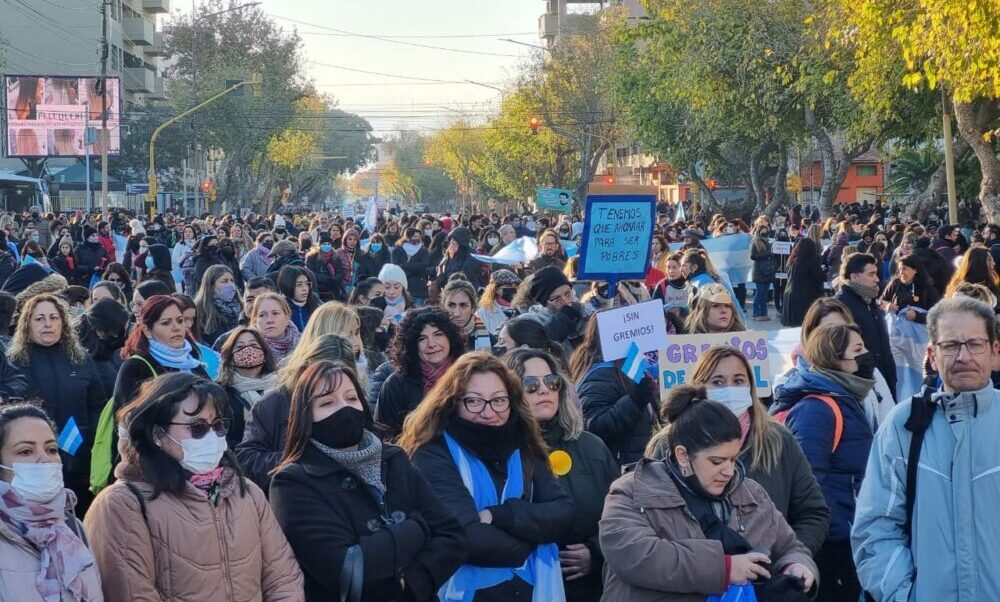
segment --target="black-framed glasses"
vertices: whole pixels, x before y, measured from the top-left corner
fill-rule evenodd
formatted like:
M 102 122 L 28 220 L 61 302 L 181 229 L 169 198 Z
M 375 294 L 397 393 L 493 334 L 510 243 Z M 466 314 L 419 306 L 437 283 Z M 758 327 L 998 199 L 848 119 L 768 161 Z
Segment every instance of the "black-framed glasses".
M 504 412 L 508 410 L 510 405 L 510 398 L 506 396 L 495 397 L 489 400 L 473 396 L 468 396 L 461 399 L 463 405 L 469 413 L 478 414 L 483 412 L 488 404 L 495 413 Z
M 525 393 L 533 394 L 539 391 L 540 388 L 543 384 L 547 390 L 554 392 L 558 392 L 562 389 L 563 381 L 561 377 L 557 374 L 549 374 L 541 377 L 535 376 L 528 376 L 523 378 L 523 385 Z
M 960 352 L 963 345 L 971 355 L 980 355 L 986 352 L 990 348 L 989 340 L 984 338 L 975 338 L 965 341 L 943 341 L 936 344 L 942 355 L 947 356 L 957 356 Z
M 215 432 L 220 437 L 226 435 L 231 424 L 231 419 L 227 418 L 219 418 L 211 423 L 201 420 L 188 423 L 184 422 L 169 422 L 168 424 L 188 427 L 193 439 L 201 439 L 207 435 L 210 430 Z

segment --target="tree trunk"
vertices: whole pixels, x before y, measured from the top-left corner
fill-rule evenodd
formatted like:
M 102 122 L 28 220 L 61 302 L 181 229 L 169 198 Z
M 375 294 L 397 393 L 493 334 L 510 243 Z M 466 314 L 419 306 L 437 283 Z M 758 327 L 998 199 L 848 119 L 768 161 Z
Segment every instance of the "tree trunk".
M 753 202 L 752 206 L 755 210 L 759 211 L 763 209 L 766 202 L 766 187 L 764 183 L 763 169 L 762 164 L 766 158 L 769 150 L 770 144 L 763 144 L 751 155 L 749 176 L 753 197 Z
M 787 148 L 783 139 L 778 138 L 778 163 L 774 179 L 774 193 L 771 200 L 764 209 L 764 214 L 773 217 L 774 213 L 781 207 L 788 206 L 787 181 L 788 163 Z
M 907 207 L 907 211 L 918 220 L 922 222 L 929 214 L 939 206 L 941 199 L 946 198 L 947 189 L 946 170 L 946 163 L 943 158 L 940 164 L 929 180 L 927 185 L 923 191 L 912 199 Z M 961 163 L 971 150 L 970 146 L 962 136 L 954 136 L 953 146 L 954 160 L 956 167 Z
M 980 164 L 982 176 L 979 198 L 988 222 L 992 224 L 1000 223 L 1000 163 L 992 144 L 983 139 L 983 135 L 1000 114 L 1000 107 L 995 100 L 980 100 L 973 103 L 954 103 L 954 112 L 959 132 L 975 154 Z
M 839 160 L 830 136 L 818 122 L 814 112 L 807 104 L 804 109 L 806 126 L 816 141 L 820 152 L 823 179 L 820 190 L 819 208 L 822 218 L 828 217 L 832 213 L 834 203 L 853 160 L 868 150 L 874 142 L 874 136 L 852 148 L 842 148 Z

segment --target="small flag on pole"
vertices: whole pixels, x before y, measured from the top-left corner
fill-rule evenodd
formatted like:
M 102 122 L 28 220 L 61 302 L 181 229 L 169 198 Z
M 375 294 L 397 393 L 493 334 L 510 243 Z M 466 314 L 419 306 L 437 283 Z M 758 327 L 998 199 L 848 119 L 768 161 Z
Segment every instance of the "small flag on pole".
M 682 202 L 678 201 L 674 221 L 677 222 L 682 222 L 686 221 L 686 216 L 684 208 Z
M 74 417 L 70 417 L 64 426 L 58 438 L 58 445 L 60 449 L 71 455 L 75 455 L 83 442 L 83 438 Z
M 628 353 L 622 366 L 622 371 L 636 383 L 640 382 L 647 372 L 651 367 L 650 363 L 646 360 L 644 354 L 640 353 L 637 344 L 633 341 L 630 346 Z

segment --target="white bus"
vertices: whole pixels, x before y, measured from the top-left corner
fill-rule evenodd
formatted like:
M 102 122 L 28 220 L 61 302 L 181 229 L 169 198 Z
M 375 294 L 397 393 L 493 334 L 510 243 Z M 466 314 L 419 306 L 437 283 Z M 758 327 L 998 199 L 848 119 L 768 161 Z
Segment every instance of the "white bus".
M 44 213 L 53 211 L 47 180 L 11 174 L 0 174 L 0 210 L 6 211 L 25 212 L 32 206 L 38 206 Z

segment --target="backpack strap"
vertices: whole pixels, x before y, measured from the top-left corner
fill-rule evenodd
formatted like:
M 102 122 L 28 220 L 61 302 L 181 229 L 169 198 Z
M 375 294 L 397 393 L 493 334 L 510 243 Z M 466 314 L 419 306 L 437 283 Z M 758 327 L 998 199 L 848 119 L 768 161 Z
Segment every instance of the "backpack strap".
M 137 499 L 144 522 L 148 522 L 147 509 L 144 495 L 142 493 L 134 484 L 128 481 L 123 481 L 125 485 Z
M 903 426 L 912 433 L 908 453 L 906 468 L 905 502 L 906 508 L 906 521 L 903 529 L 907 535 L 911 535 L 913 512 L 916 500 L 917 470 L 923 442 L 926 432 L 932 422 L 937 407 L 931 398 L 936 389 L 924 386 L 919 396 L 914 396 L 911 400 L 910 414 Z
M 819 400 L 825 403 L 833 413 L 835 421 L 834 434 L 831 453 L 836 451 L 841 441 L 843 433 L 843 415 L 835 399 L 831 395 L 813 394 L 806 397 Z
M 156 378 L 158 375 L 156 371 L 148 360 L 140 355 L 136 354 L 129 357 L 129 359 L 136 359 L 141 361 L 146 364 L 152 374 L 153 378 Z

